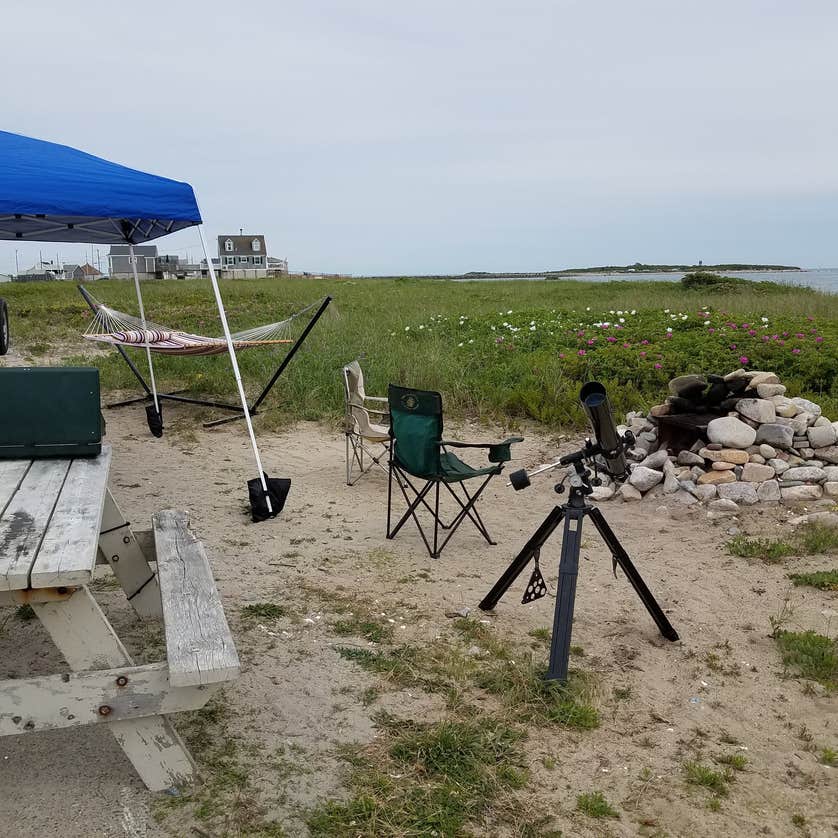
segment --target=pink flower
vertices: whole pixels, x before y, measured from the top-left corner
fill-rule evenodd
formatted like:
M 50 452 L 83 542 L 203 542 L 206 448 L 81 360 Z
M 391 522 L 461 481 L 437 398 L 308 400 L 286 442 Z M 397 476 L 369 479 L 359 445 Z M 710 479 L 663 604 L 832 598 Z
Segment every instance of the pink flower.
M 649 341 L 644 339 L 644 340 L 641 341 L 641 345 L 648 345 Z
M 503 337 L 501 336 L 495 339 L 496 344 L 499 343 L 503 342 Z
M 609 336 L 606 338 L 607 342 L 612 343 L 616 342 L 617 338 L 613 336 Z
M 639 357 L 644 358 L 645 358 L 647 354 L 644 350 L 639 353 Z
M 762 338 L 763 342 L 768 342 L 771 338 L 767 335 L 763 335 Z
M 585 331 L 583 330 L 577 332 L 577 336 L 580 337 L 584 337 L 585 335 Z
M 787 332 L 783 332 L 782 335 L 785 339 L 786 338 L 789 336 L 789 332 L 785 331 Z
M 796 333 L 795 336 L 798 339 L 803 339 L 805 336 L 805 334 L 803 333 Z
M 785 345 L 785 341 L 781 340 L 778 341 L 778 346 L 783 346 Z
M 716 329 L 712 327 L 708 329 L 708 333 L 713 334 L 715 333 Z
M 622 344 L 623 348 L 627 349 L 631 348 L 631 344 L 627 342 Z M 819 340 L 821 340 L 820 338 Z
M 595 343 L 595 339 L 590 339 L 587 341 L 587 345 L 589 346 L 593 346 Z
M 749 359 L 746 356 L 742 355 L 744 356 L 740 356 L 739 361 L 742 365 L 746 365 L 749 363 Z
M 559 353 L 558 357 L 560 358 L 558 359 L 563 359 L 566 357 L 565 354 L 566 353 Z
M 737 346 L 736 344 L 730 344 L 730 350 L 736 350 Z
M 662 367 L 663 366 L 659 363 L 655 363 L 654 366 L 655 369 L 661 369 Z
M 744 323 L 742 324 L 742 328 L 747 330 L 748 329 L 750 328 L 750 324 Z
M 756 335 L 756 331 L 752 329 L 748 330 L 748 335 L 750 336 L 754 336 Z
M 582 349 L 579 349 L 577 353 L 579 357 L 587 355 L 586 354 L 586 350 Z
M 666 333 L 665 338 L 668 339 L 672 339 L 673 335 L 672 333 Z
M 822 343 L 824 339 L 822 336 L 819 336 L 815 338 L 815 342 L 818 343 Z
M 801 350 L 798 348 L 793 348 L 792 350 L 792 354 L 796 354 L 796 355 L 801 353 Z

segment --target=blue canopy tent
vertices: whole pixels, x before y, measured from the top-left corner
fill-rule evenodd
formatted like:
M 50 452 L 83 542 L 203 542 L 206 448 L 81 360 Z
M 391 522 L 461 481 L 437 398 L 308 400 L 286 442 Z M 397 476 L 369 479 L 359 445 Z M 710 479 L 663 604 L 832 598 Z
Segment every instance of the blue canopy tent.
M 141 319 L 145 330 L 145 314 L 133 246 L 191 226 L 197 226 L 234 374 L 268 512 L 274 514 L 224 306 L 203 229 L 201 216 L 192 187 L 188 184 L 141 172 L 94 156 L 73 148 L 0 130 L 0 240 L 128 244 Z M 156 414 L 159 418 L 159 406 L 148 339 L 145 344 Z

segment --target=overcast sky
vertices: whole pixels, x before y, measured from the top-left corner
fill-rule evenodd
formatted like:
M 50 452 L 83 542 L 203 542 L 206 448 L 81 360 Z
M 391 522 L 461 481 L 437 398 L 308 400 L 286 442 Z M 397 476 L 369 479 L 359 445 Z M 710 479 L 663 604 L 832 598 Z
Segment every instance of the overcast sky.
M 211 237 L 240 229 L 266 235 L 270 255 L 289 257 L 291 268 L 369 274 L 523 270 L 644 262 L 755 261 L 821 267 L 838 265 L 838 106 L 838 4 L 833 0 L 705 0 L 696 3 L 667 0 L 426 1 L 412 4 L 380 0 L 250 0 L 127 4 L 110 1 L 4 3 L 1 55 L 3 129 L 67 144 L 140 169 L 192 183 Z M 157 242 L 163 251 L 197 256 L 198 236 L 192 230 Z M 82 259 L 81 247 L 43 245 L 44 258 Z M 0 242 L 0 272 L 14 269 L 14 244 Z M 21 268 L 37 259 L 39 245 L 20 246 Z

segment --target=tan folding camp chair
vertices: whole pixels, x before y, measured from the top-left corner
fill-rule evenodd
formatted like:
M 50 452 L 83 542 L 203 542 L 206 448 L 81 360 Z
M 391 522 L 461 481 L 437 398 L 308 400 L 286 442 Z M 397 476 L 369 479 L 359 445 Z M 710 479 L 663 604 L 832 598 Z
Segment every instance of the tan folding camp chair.
M 345 399 L 346 475 L 346 483 L 351 486 L 375 465 L 386 473 L 388 469 L 381 461 L 386 460 L 389 450 L 389 430 L 386 425 L 371 421 L 371 413 L 381 421 L 388 421 L 387 398 L 366 395 L 364 387 L 364 378 L 359 362 L 356 360 L 343 367 Z M 368 403 L 380 405 L 372 408 Z

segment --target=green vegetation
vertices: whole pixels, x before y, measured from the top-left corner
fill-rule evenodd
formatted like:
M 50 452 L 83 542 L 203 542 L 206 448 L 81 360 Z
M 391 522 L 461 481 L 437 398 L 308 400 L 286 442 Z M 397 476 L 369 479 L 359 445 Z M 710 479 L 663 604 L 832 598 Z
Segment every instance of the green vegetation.
M 723 754 L 716 757 L 715 761 L 720 764 L 728 766 L 737 771 L 743 771 L 749 762 L 745 754 L 737 753 L 735 754 Z
M 384 735 L 372 745 L 344 753 L 351 766 L 349 776 L 350 798 L 345 801 L 327 803 L 308 814 L 307 823 L 313 838 L 377 838 L 384 835 L 421 836 L 465 836 L 468 824 L 480 819 L 510 826 L 519 835 L 553 835 L 544 829 L 546 818 L 536 818 L 511 794 L 527 782 L 519 732 L 493 717 L 446 720 L 432 724 L 422 724 L 381 714 L 377 722 Z
M 790 556 L 796 556 L 824 554 L 838 551 L 838 529 L 824 524 L 813 522 L 799 527 L 791 539 L 750 538 L 740 534 L 727 543 L 729 554 L 745 558 L 755 558 L 769 564 L 777 563 Z M 810 584 L 806 582 L 795 582 L 795 584 Z
M 734 776 L 729 767 L 722 771 L 717 771 L 697 761 L 686 761 L 682 767 L 688 784 L 704 787 L 721 797 L 726 796 L 729 790 L 729 785 L 732 781 Z
M 347 361 L 365 352 L 369 392 L 383 392 L 391 380 L 443 391 L 448 414 L 506 420 L 533 419 L 555 426 L 581 426 L 585 423 L 577 399 L 580 383 L 595 377 L 607 385 L 615 411 L 647 408 L 661 399 L 672 376 L 696 370 L 726 372 L 739 366 L 775 370 L 792 393 L 816 399 L 828 415 L 838 415 L 838 297 L 803 288 L 772 285 L 769 293 L 752 282 L 741 287 L 686 289 L 680 283 L 631 281 L 461 282 L 408 279 L 384 280 L 273 279 L 222 282 L 222 290 L 234 330 L 282 318 L 328 293 L 334 296 L 334 317 L 322 319 L 281 380 L 259 421 L 276 427 L 292 419 L 336 419 L 343 408 L 339 369 Z M 15 347 L 24 354 L 44 340 L 44 327 L 49 324 L 49 349 L 43 362 L 94 363 L 101 369 L 104 388 L 136 389 L 133 377 L 115 351 L 99 349 L 79 337 L 90 319 L 86 306 L 71 283 L 12 283 L 4 291 L 11 311 Z M 146 282 L 144 294 L 149 318 L 177 327 L 212 334 L 220 333 L 208 283 L 198 280 Z M 188 387 L 207 396 L 232 396 L 228 359 L 222 355 L 204 358 L 155 357 L 161 388 Z M 270 373 L 285 350 L 252 350 L 241 354 L 242 373 L 252 393 Z M 136 312 L 131 283 L 104 280 L 95 284 L 94 293 L 114 307 Z
M 838 751 L 832 748 L 824 747 L 821 751 L 819 762 L 824 765 L 832 767 L 838 767 Z
M 607 801 L 602 792 L 597 791 L 590 793 L 585 793 L 578 795 L 576 809 L 591 818 L 619 818 L 620 814 Z
M 781 652 L 784 665 L 797 676 L 818 682 L 831 691 L 838 689 L 838 641 L 810 630 L 803 632 L 780 631 L 775 638 Z
M 273 622 L 287 615 L 287 611 L 285 607 L 274 603 L 266 602 L 259 602 L 246 605 L 242 607 L 240 612 L 243 618 L 249 621 L 261 621 Z
M 808 586 L 827 591 L 838 591 L 838 568 L 826 571 L 818 571 L 806 573 L 790 574 L 788 576 L 795 586 Z

